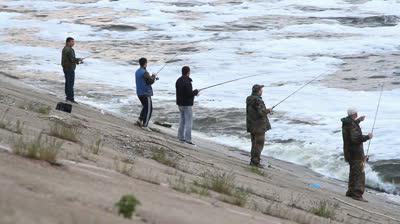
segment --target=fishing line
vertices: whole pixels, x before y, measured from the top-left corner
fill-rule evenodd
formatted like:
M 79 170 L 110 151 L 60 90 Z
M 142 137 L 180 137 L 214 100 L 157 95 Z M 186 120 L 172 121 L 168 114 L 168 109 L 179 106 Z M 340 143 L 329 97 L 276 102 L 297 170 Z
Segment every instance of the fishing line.
M 374 130 L 377 118 L 378 113 L 380 106 L 380 104 L 382 96 L 384 85 L 385 84 L 381 84 L 380 96 L 379 97 L 378 103 L 376 109 L 374 120 L 371 132 L 372 135 L 374 132 Z M 366 155 L 368 156 L 369 151 L 372 139 L 369 140 L 369 141 Z
M 174 55 L 174 56 L 169 59 L 165 61 L 164 65 L 158 70 L 159 71 L 155 73 L 156 77 L 167 65 L 168 64 L 179 55 L 181 54 L 178 52 Z
M 253 77 L 261 75 L 259 74 L 255 75 L 252 75 L 246 76 L 231 80 L 223 82 L 209 86 L 202 88 L 198 90 L 199 92 L 204 90 L 218 86 L 219 86 L 229 83 L 237 81 L 248 78 Z
M 321 74 L 319 75 L 306 83 L 295 91 L 282 100 L 280 101 L 271 108 L 272 109 L 273 109 L 282 103 L 295 94 L 308 85 L 314 81 L 318 78 L 324 74 Z

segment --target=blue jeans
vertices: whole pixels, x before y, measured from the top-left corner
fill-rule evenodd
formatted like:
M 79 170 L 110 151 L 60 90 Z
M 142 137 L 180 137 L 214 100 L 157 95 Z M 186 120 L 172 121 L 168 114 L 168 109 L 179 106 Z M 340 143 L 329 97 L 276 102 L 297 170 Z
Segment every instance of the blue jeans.
M 179 126 L 178 133 L 178 139 L 182 141 L 192 142 L 191 141 L 192 139 L 191 134 L 193 121 L 193 117 L 192 106 L 179 106 L 180 116 Z
M 66 100 L 70 100 L 73 101 L 74 99 L 74 87 L 75 75 L 75 71 L 71 70 L 70 71 L 64 70 L 65 80 L 65 90 Z

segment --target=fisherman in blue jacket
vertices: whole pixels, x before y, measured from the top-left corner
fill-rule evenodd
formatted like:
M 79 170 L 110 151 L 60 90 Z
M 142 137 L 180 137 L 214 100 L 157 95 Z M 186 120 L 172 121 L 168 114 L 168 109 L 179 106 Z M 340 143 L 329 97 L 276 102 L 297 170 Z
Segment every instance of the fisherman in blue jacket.
M 135 75 L 136 83 L 136 89 L 137 95 L 142 105 L 142 109 L 138 120 L 137 125 L 141 127 L 147 128 L 151 117 L 153 108 L 152 105 L 152 101 L 151 97 L 153 96 L 152 83 L 153 85 L 156 79 L 156 74 L 151 75 L 146 71 L 147 65 L 147 58 L 140 58 L 139 61 L 140 68 L 136 71 Z

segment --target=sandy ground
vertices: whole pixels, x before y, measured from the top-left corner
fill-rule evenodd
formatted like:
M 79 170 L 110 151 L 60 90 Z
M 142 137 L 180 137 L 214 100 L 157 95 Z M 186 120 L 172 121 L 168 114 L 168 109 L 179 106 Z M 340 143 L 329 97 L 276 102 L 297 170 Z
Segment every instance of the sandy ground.
M 8 127 L 0 130 L 0 224 L 22 223 L 85 223 L 164 223 L 306 223 L 398 223 L 400 206 L 371 190 L 365 195 L 369 203 L 357 202 L 343 196 L 346 189 L 346 183 L 325 178 L 303 167 L 265 157 L 272 166 L 257 173 L 251 171 L 248 166 L 248 153 L 201 139 L 195 139 L 199 146 L 193 147 L 177 142 L 174 137 L 175 131 L 164 127 L 152 126 L 153 132 L 144 131 L 129 121 L 84 105 L 74 106 L 72 115 L 53 110 L 48 115 L 35 112 L 29 105 L 47 105 L 53 108 L 60 99 L 23 84 L 18 80 L 1 75 L 0 90 L 0 114 Z M 56 139 L 64 143 L 57 159 L 58 165 L 52 165 L 47 162 L 25 158 L 12 153 L 11 143 L 21 137 L 26 140 L 31 139 L 43 130 L 44 135 L 48 135 L 50 126 L 56 121 L 75 127 L 78 131 L 78 142 Z M 241 188 L 246 194 L 243 206 L 236 206 L 228 202 L 232 197 L 209 190 L 205 195 L 189 189 L 204 189 L 194 183 L 201 183 L 208 174 L 231 174 L 235 189 Z M 125 219 L 118 215 L 115 204 L 124 194 L 133 194 L 140 200 L 141 204 L 132 220 Z M 328 201 L 330 211 L 336 212 L 332 220 L 312 214 L 310 210 L 317 207 L 320 201 Z M 98 156 L 85 149 L 100 136 L 104 143 Z M 156 151 L 163 149 L 171 164 L 165 165 L 153 159 Z M 340 202 L 336 198 L 380 214 L 373 214 Z M 17 120 L 24 123 L 21 135 L 14 132 Z M 321 188 L 312 188 L 309 184 L 320 184 Z

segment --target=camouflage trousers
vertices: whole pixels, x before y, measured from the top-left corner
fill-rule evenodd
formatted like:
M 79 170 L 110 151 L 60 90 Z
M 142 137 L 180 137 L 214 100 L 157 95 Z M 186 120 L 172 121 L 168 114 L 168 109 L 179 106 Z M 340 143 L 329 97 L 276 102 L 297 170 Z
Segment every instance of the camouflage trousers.
M 265 133 L 251 133 L 251 144 L 252 142 L 251 151 L 251 159 L 250 163 L 256 165 L 260 164 L 261 158 L 261 153 L 264 147 L 265 139 Z
M 364 161 L 360 160 L 349 161 L 350 167 L 349 179 L 348 184 L 348 190 L 346 194 L 346 196 L 353 197 L 362 197 L 363 194 L 365 189 L 365 176 L 364 165 Z

